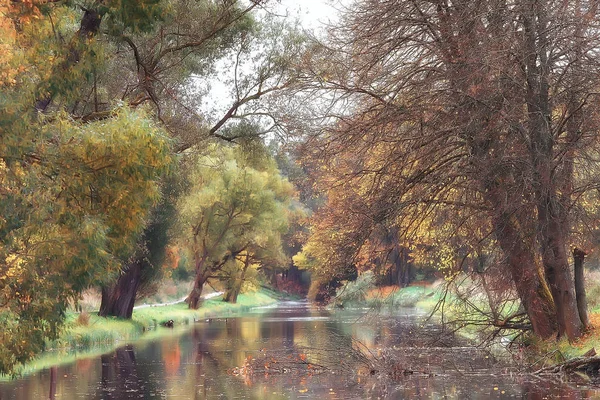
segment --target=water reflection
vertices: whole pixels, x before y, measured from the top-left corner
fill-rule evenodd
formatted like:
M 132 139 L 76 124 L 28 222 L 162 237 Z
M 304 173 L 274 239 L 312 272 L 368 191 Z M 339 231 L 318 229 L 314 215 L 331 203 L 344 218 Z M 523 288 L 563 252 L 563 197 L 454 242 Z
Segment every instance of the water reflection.
M 56 368 L 55 366 L 50 368 L 50 385 L 49 398 L 50 400 L 54 400 L 56 395 L 57 372 L 57 366 Z
M 577 399 L 600 398 L 600 391 L 584 382 L 580 384 L 540 380 L 527 376 L 518 376 L 507 366 L 498 366 L 490 354 L 468 346 L 452 337 L 441 337 L 435 326 L 420 327 L 423 318 L 407 310 L 399 316 L 372 315 L 361 311 L 345 311 L 331 314 L 320 308 L 311 307 L 303 303 L 289 303 L 241 318 L 214 319 L 201 322 L 186 330 L 165 330 L 166 336 L 156 340 L 142 340 L 96 358 L 82 359 L 70 365 L 50 368 L 35 375 L 7 383 L 0 383 L 0 399 L 126 399 L 178 397 L 188 399 L 222 398 L 267 399 L 294 398 L 360 399 L 379 397 L 401 399 L 477 399 L 500 398 L 545 399 Z M 396 380 L 383 380 L 367 371 L 357 375 L 355 355 L 360 351 L 379 357 L 398 357 L 403 368 L 420 372 L 401 376 Z M 277 358 L 278 365 L 295 362 L 300 368 L 289 373 L 272 373 L 277 370 L 265 368 L 258 375 L 233 375 L 230 370 L 246 363 L 250 359 L 271 361 Z M 315 374 L 305 367 L 309 364 L 324 365 L 328 372 Z

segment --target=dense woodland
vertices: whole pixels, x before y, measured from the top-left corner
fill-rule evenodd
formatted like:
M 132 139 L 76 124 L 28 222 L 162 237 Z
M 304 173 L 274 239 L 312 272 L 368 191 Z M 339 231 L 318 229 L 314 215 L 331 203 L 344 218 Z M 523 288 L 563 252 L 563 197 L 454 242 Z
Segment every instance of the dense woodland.
M 59 334 L 66 312 L 90 286 L 101 290 L 100 315 L 131 318 L 134 302 L 165 276 L 166 252 L 176 253 L 193 282 L 187 301 L 190 308 L 202 307 L 201 293 L 206 284 L 224 289 L 224 300 L 233 302 L 245 287 L 265 285 L 308 293 L 310 300 L 328 301 L 342 284 L 370 272 L 376 284 L 405 286 L 415 279 L 443 278 L 473 320 L 494 331 L 524 332 L 542 338 L 579 338 L 589 326 L 582 281 L 584 261 L 597 261 L 599 209 L 599 133 L 600 13 L 598 1 L 480 0 L 389 1 L 359 0 L 340 8 L 341 19 L 318 37 L 277 13 L 276 3 L 263 0 L 0 0 L 0 339 L 0 372 L 7 372 L 36 355 Z M 210 88 L 218 82 L 226 92 L 217 94 Z M 475 293 L 483 301 L 468 303 Z M 310 274 L 310 289 L 302 278 Z

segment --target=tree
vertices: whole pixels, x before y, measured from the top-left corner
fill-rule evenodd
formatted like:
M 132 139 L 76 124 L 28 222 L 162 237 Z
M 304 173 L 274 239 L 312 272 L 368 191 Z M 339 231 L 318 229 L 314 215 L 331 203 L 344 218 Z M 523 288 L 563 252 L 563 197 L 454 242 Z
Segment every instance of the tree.
M 435 215 L 452 217 L 456 226 L 483 218 L 488 231 L 472 238 L 474 242 L 493 236 L 495 245 L 504 253 L 505 266 L 536 333 L 545 338 L 560 334 L 575 340 L 584 330 L 576 306 L 574 288 L 566 250 L 574 221 L 572 211 L 580 195 L 595 184 L 580 178 L 575 167 L 594 164 L 588 156 L 596 152 L 598 119 L 590 100 L 595 96 L 595 76 L 599 66 L 594 52 L 598 45 L 597 3 L 522 0 L 515 3 L 492 0 L 448 2 L 395 1 L 383 3 L 364 0 L 349 10 L 341 27 L 335 31 L 326 46 L 316 48 L 306 69 L 313 76 L 307 85 L 312 92 L 326 90 L 336 106 L 327 108 L 329 118 L 335 121 L 320 137 L 308 142 L 329 165 L 350 165 L 347 183 L 368 180 L 373 183 L 365 194 L 379 218 L 404 227 L 404 233 Z
M 175 205 L 175 192 L 173 188 L 173 179 L 169 178 L 163 186 L 163 196 L 160 201 L 151 211 L 143 233 L 137 242 L 132 254 L 121 264 L 125 266 L 122 272 L 114 282 L 108 282 L 102 286 L 101 292 L 102 296 L 100 308 L 98 314 L 102 316 L 114 316 L 122 318 L 131 318 L 137 296 L 161 277 L 161 267 L 165 260 L 166 254 L 166 246 L 170 239 L 168 233 L 176 214 Z
M 85 80 L 96 59 L 93 54 L 97 48 L 85 22 L 77 26 L 67 22 L 74 17 L 73 11 L 64 5 L 2 2 L 0 17 L 4 52 L 0 64 L 0 178 L 1 184 L 0 209 L 3 216 L 0 220 L 0 317 L 3 327 L 0 337 L 0 372 L 10 372 L 17 364 L 25 362 L 44 348 L 46 339 L 56 339 L 68 303 L 78 298 L 81 291 L 118 273 L 119 259 L 131 252 L 144 226 L 149 211 L 160 199 L 160 178 L 171 169 L 171 143 L 163 130 L 153 123 L 145 111 L 116 107 L 111 110 L 111 117 L 101 121 L 83 121 L 72 118 L 61 106 L 49 111 L 45 100 L 67 102 L 78 95 L 75 81 Z M 67 46 L 58 37 L 73 38 Z
M 178 209 L 179 233 L 194 262 L 195 274 L 194 286 L 188 298 L 189 308 L 198 308 L 200 304 L 200 296 L 204 285 L 209 279 L 225 280 L 229 277 L 226 271 L 236 265 L 236 258 L 242 258 L 244 268 L 247 269 L 251 260 L 260 257 L 262 261 L 267 254 L 276 254 L 281 253 L 280 235 L 287 229 L 287 211 L 293 191 L 290 184 L 280 176 L 272 162 L 263 162 L 263 169 L 248 163 L 248 158 L 241 155 L 237 149 L 212 145 L 207 154 L 193 160 L 193 166 L 189 178 L 190 187 L 188 193 L 182 197 Z M 235 292 L 239 291 L 236 284 Z
M 105 117 L 109 111 L 106 106 L 117 99 L 125 101 L 133 108 L 147 103 L 153 108 L 155 116 L 176 140 L 176 152 L 180 153 L 203 144 L 210 136 L 229 142 L 242 142 L 247 135 L 260 136 L 274 127 L 257 130 L 245 130 L 250 121 L 265 121 L 262 126 L 273 125 L 264 100 L 289 85 L 295 78 L 295 72 L 290 67 L 290 62 L 302 47 L 302 38 L 290 28 L 258 16 L 257 10 L 262 8 L 266 2 L 247 3 L 240 1 L 222 2 L 178 0 L 172 3 L 153 24 L 142 29 L 132 29 L 108 20 L 107 49 L 110 55 L 106 68 L 95 72 L 93 84 L 88 89 L 94 95 L 80 100 L 72 110 L 86 120 Z M 171 220 L 163 217 L 169 205 L 167 201 L 154 214 L 144 234 L 145 238 L 163 238 L 162 242 L 155 241 L 151 247 L 140 241 L 136 253 L 124 262 L 124 272 L 115 283 L 103 288 L 103 299 L 100 314 L 130 318 L 138 287 L 147 286 L 148 280 L 156 277 L 167 240 L 165 233 Z M 230 89 L 230 100 L 224 110 L 199 111 L 207 93 L 208 82 L 218 79 L 226 81 Z M 232 64 L 233 76 L 224 77 L 224 71 L 220 70 L 228 59 Z M 174 193 L 169 202 L 176 202 Z

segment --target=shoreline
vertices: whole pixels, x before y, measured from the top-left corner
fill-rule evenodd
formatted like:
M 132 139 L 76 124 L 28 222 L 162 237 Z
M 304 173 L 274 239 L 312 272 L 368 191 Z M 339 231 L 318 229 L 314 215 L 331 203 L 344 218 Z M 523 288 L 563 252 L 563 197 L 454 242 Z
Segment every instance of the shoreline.
M 83 359 L 110 352 L 119 347 L 142 340 L 151 340 L 165 335 L 182 334 L 194 323 L 213 318 L 239 317 L 253 309 L 275 304 L 283 300 L 280 293 L 263 289 L 258 291 L 240 294 L 236 304 L 223 302 L 220 295 L 206 299 L 198 310 L 189 310 L 186 303 L 179 302 L 165 305 L 152 305 L 135 309 L 131 320 L 109 317 L 100 317 L 95 314 L 89 314 L 89 320 L 87 324 L 78 323 L 79 313 L 71 312 L 67 313 L 62 333 L 57 340 L 48 343 L 46 349 L 36 358 L 15 370 L 15 377 L 30 375 L 38 371 L 57 365 L 67 364 L 79 359 Z M 173 320 L 173 328 L 161 326 L 161 323 Z M 12 380 L 12 376 L 0 375 L 0 381 Z
M 582 337 L 571 343 L 566 338 L 541 340 L 534 337 L 527 339 L 528 344 L 523 349 L 524 362 L 528 364 L 543 362 L 543 366 L 561 363 L 577 357 L 584 356 L 587 352 L 600 351 L 600 306 L 588 307 L 590 327 Z M 415 285 L 403 288 L 395 287 L 370 288 L 365 291 L 361 299 L 342 304 L 342 308 L 363 307 L 369 307 L 377 309 L 388 309 L 396 307 L 413 307 L 427 313 L 431 313 L 440 299 L 440 295 L 434 286 Z M 468 340 L 478 340 L 478 330 L 468 327 L 464 327 L 455 333 Z M 341 307 L 335 300 L 330 304 L 330 308 Z M 447 315 L 454 315 L 457 311 L 446 310 Z

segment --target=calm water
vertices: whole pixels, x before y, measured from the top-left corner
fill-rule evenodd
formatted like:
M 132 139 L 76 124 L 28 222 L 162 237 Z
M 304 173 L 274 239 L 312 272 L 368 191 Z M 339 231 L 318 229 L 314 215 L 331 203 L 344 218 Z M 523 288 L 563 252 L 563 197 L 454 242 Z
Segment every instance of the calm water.
M 0 383 L 0 399 L 149 399 L 158 398 L 181 399 L 353 399 L 376 398 L 417 399 L 478 399 L 501 398 L 551 399 L 577 399 L 600 398 L 600 390 L 590 383 L 561 382 L 557 379 L 547 380 L 517 373 L 514 367 L 451 337 L 443 336 L 436 327 L 422 323 L 425 318 L 410 310 L 401 310 L 394 316 L 384 316 L 365 311 L 343 311 L 332 313 L 300 303 L 288 302 L 269 309 L 261 309 L 243 317 L 202 321 L 191 328 L 169 331 L 161 339 L 139 341 L 96 358 L 81 359 L 69 365 L 55 367 L 15 381 Z M 396 371 L 393 377 L 379 372 L 383 367 Z

